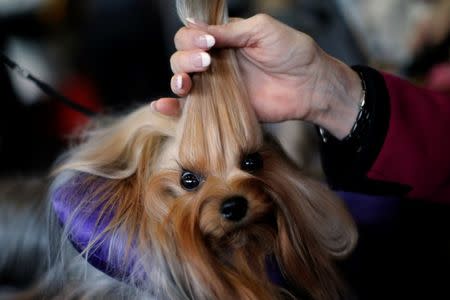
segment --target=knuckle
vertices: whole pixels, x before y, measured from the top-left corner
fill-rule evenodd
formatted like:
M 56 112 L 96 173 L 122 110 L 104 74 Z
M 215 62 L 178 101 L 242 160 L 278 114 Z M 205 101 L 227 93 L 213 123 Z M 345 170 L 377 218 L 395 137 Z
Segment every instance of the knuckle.
M 181 27 L 176 33 L 174 37 L 174 43 L 177 50 L 180 50 L 180 46 L 181 48 L 182 46 L 183 37 L 185 36 L 187 28 L 185 27 Z
M 303 40 L 303 44 L 307 47 L 313 49 L 311 48 L 316 48 L 318 46 L 315 41 L 312 37 L 306 34 L 303 34 L 302 36 Z
M 177 72 L 176 63 L 177 52 L 175 52 L 175 53 L 171 55 L 170 60 L 170 66 L 173 73 L 176 73 Z
M 272 17 L 267 14 L 263 13 L 260 13 L 256 15 L 255 14 L 254 19 L 256 24 L 262 25 L 266 25 L 272 22 Z

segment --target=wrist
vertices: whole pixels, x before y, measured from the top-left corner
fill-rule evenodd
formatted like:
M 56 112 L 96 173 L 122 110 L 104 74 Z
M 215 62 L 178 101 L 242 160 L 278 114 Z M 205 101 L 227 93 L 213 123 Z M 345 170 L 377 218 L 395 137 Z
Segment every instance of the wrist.
M 360 112 L 360 107 L 364 94 L 363 87 L 359 75 L 347 65 L 327 55 L 325 63 L 326 67 L 321 68 L 324 72 L 317 84 L 315 94 L 312 100 L 312 104 L 316 106 L 307 120 L 326 130 L 335 137 L 340 140 L 349 135 L 357 119 Z

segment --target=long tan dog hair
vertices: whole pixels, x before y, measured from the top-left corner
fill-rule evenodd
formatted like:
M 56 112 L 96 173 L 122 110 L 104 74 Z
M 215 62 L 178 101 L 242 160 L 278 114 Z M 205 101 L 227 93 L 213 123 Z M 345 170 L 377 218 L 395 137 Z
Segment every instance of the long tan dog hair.
M 117 120 L 111 125 L 88 132 L 83 142 L 69 152 L 55 171 L 57 175 L 49 194 L 65 185 L 75 183 L 78 190 L 90 192 L 68 194 L 67 201 L 79 203 L 63 228 L 56 221 L 51 232 L 62 237 L 53 245 L 55 256 L 47 276 L 28 294 L 58 299 L 105 299 L 128 298 L 185 299 L 339 299 L 346 291 L 334 264 L 334 260 L 348 254 L 356 244 L 357 234 L 351 218 L 338 198 L 322 184 L 304 176 L 288 158 L 274 139 L 264 134 L 252 108 L 242 82 L 234 49 L 212 50 L 212 64 L 208 71 L 193 76 L 194 84 L 180 118 L 167 117 L 154 111 L 147 105 Z M 102 236 L 110 236 L 112 245 L 124 245 L 121 264 L 131 272 L 122 281 L 114 280 L 89 265 L 84 258 L 98 246 Z M 100 208 L 103 215 L 114 213 L 107 225 L 79 255 L 70 245 L 70 223 L 80 215 Z M 178 12 L 182 22 L 188 17 L 211 24 L 222 24 L 228 21 L 225 0 L 177 0 Z M 220 212 L 224 201 L 236 196 L 247 199 L 243 217 L 236 221 L 225 218 Z M 267 257 L 273 257 L 287 282 L 281 286 L 273 283 L 267 274 Z M 179 183 L 187 170 L 198 180 L 198 186 L 189 190 Z M 250 155 L 256 155 L 262 162 L 258 169 L 246 170 L 241 164 Z M 137 249 L 138 259 L 132 257 L 132 249 Z M 116 248 L 110 246 L 111 257 Z

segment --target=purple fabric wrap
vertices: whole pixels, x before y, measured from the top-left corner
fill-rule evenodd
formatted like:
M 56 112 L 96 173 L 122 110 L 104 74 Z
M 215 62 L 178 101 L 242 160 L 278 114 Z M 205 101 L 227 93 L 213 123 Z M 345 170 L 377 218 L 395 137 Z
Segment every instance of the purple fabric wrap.
M 356 224 L 375 225 L 385 223 L 394 219 L 399 207 L 399 198 L 391 196 L 369 195 L 365 194 L 350 192 L 338 191 L 337 193 L 343 200 L 346 204 L 348 209 L 355 220 Z
M 83 176 L 74 176 L 53 191 L 50 196 L 53 209 L 57 217 L 60 224 L 67 230 L 69 238 L 75 249 L 80 253 L 85 250 L 89 243 L 97 239 L 89 252 L 83 255 L 91 265 L 114 278 L 121 280 L 125 280 L 130 274 L 137 256 L 135 247 L 132 245 L 127 261 L 128 267 L 123 267 L 125 255 L 125 248 L 126 236 L 121 236 L 114 239 L 107 235 L 100 235 L 110 221 L 113 215 L 113 211 L 105 212 L 101 218 L 100 215 L 104 206 L 98 204 L 92 196 L 94 192 L 105 180 L 101 178 L 97 180 L 91 180 L 92 183 L 88 184 L 83 180 Z M 89 202 L 97 207 L 79 206 L 80 199 L 86 199 L 90 198 Z
M 113 215 L 113 211 L 111 211 L 100 218 L 100 213 L 103 209 L 103 206 L 98 204 L 92 196 L 97 188 L 107 179 L 99 178 L 95 181 L 91 179 L 88 185 L 83 179 L 82 174 L 71 178 L 55 189 L 51 194 L 51 200 L 53 209 L 61 225 L 68 231 L 70 240 L 75 249 L 79 252 L 83 252 L 91 241 L 98 239 L 94 244 L 91 251 L 84 255 L 88 262 L 97 269 L 112 277 L 122 281 L 126 281 L 134 267 L 137 257 L 137 249 L 133 247 L 126 266 L 123 263 L 126 236 L 122 236 L 113 243 L 113 239 L 108 235 L 98 238 L 100 234 L 106 227 Z M 268 277 L 275 284 L 281 286 L 285 286 L 285 281 L 274 257 L 268 257 L 266 261 Z M 81 199 L 90 199 L 89 203 L 97 205 L 95 208 L 85 207 L 78 207 Z M 140 278 L 145 278 L 145 275 L 141 275 Z

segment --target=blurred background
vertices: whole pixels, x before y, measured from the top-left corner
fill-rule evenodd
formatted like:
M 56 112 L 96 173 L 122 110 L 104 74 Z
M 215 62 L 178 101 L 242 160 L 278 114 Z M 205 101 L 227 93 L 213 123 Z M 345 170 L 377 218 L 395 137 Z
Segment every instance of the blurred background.
M 159 97 L 171 95 L 169 84 L 171 75 L 168 57 L 174 52 L 173 36 L 181 24 L 177 19 L 174 0 L 0 0 L 0 50 L 5 54 L 68 97 L 96 111 L 111 112 L 123 112 L 140 103 L 147 103 Z M 244 17 L 263 12 L 271 15 L 297 29 L 308 33 L 329 53 L 350 65 L 365 64 L 399 75 L 420 85 L 450 94 L 450 0 L 229 0 L 230 15 Z M 450 215 L 448 208 L 430 204 L 405 202 L 400 199 L 377 199 L 360 197 L 348 203 L 360 229 L 361 241 L 356 253 L 341 266 L 352 288 L 361 299 L 392 299 L 407 298 L 450 299 L 447 289 L 450 283 L 450 245 L 448 232 Z M 40 92 L 33 84 L 22 79 L 0 64 L 0 175 L 4 178 L 23 176 L 46 176 L 53 162 L 67 147 L 79 131 L 89 120 L 84 116 L 53 101 Z M 311 175 L 322 178 L 315 134 L 309 126 L 298 122 L 290 122 L 269 127 L 279 138 L 290 155 Z

